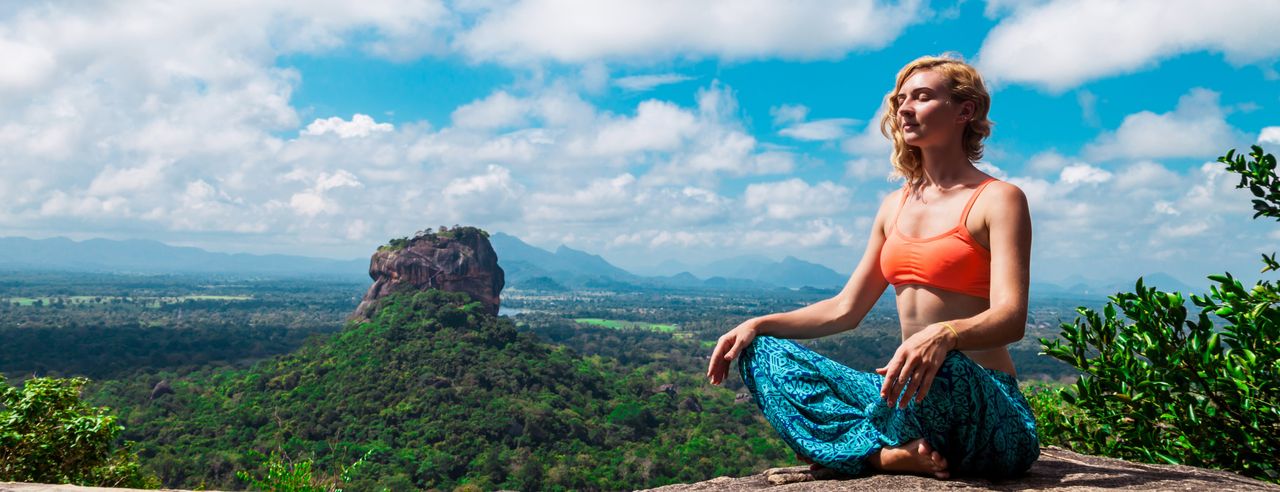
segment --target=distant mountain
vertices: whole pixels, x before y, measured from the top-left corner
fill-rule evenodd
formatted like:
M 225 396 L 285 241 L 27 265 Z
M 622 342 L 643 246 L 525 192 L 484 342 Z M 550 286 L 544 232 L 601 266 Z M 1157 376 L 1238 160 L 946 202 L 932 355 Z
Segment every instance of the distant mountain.
M 649 288 L 695 288 L 766 290 L 781 287 L 794 288 L 807 287 L 826 288 L 843 286 L 846 277 L 826 267 L 788 256 L 781 261 L 774 261 L 762 255 L 739 256 L 713 262 L 704 266 L 688 266 L 672 259 L 654 268 L 662 273 L 650 276 L 637 275 L 612 264 L 600 256 L 561 245 L 553 252 L 538 248 L 508 234 L 497 232 L 490 235 L 490 241 L 499 257 L 499 263 L 506 273 L 508 282 L 515 288 L 532 288 L 529 283 L 534 279 L 544 282 L 549 279 L 563 286 L 625 290 Z
M 1191 293 L 1205 293 L 1198 289 L 1190 286 L 1163 272 L 1158 272 L 1142 276 L 1144 287 L 1154 287 L 1162 291 L 1169 292 L 1180 292 L 1184 294 Z M 1108 295 L 1123 291 L 1132 292 L 1138 277 L 1133 278 L 1110 283 L 1103 287 L 1104 292 Z
M 577 250 L 561 245 L 556 249 L 555 256 L 575 266 L 581 270 L 592 274 L 621 279 L 637 277 L 635 275 L 611 264 L 600 256 Z
M 691 273 L 692 267 L 680 261 L 673 259 L 667 259 L 657 265 L 647 269 L 647 273 L 654 275 L 675 275 L 683 273 Z
M 155 274 L 191 273 L 214 274 L 263 274 L 283 276 L 329 276 L 359 280 L 368 280 L 368 259 L 341 260 L 275 254 L 271 255 L 234 254 L 210 252 L 199 248 L 172 246 L 156 241 L 95 239 L 76 241 L 65 238 L 33 239 L 18 237 L 0 238 L 0 270 L 47 270 Z
M 692 268 L 690 272 L 701 277 L 719 277 L 749 279 L 754 279 L 770 265 L 775 261 L 763 255 L 742 255 L 715 261 L 700 268 Z
M 1119 292 L 1133 292 L 1138 276 L 1130 278 L 1117 278 L 1110 280 L 1100 280 L 1087 278 L 1079 274 L 1074 274 L 1056 283 L 1033 281 L 1031 285 L 1031 295 L 1066 295 L 1109 296 Z M 1205 289 L 1198 289 L 1182 282 L 1169 274 L 1162 272 L 1157 272 L 1141 276 L 1146 287 L 1155 287 L 1165 292 L 1198 293 Z
M 542 285 L 548 280 L 566 287 L 588 287 L 601 288 L 605 285 L 627 288 L 634 287 L 633 282 L 642 278 L 609 263 L 600 256 L 572 249 L 562 245 L 554 253 L 528 244 L 514 236 L 499 232 L 490 234 L 489 239 L 499 259 L 499 265 L 504 269 L 507 281 L 513 288 L 532 288 L 529 283 L 535 279 Z
M 765 265 L 763 269 L 756 275 L 755 280 L 792 288 L 809 287 L 838 287 L 843 285 L 848 278 L 824 266 L 804 261 L 788 255 L 782 261 Z

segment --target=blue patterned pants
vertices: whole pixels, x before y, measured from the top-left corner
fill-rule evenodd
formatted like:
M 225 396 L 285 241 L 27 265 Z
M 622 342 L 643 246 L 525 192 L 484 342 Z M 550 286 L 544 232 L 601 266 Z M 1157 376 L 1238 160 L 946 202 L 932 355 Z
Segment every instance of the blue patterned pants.
M 923 402 L 912 402 L 904 409 L 889 406 L 879 395 L 885 377 L 850 369 L 789 340 L 759 335 L 740 356 L 738 366 L 743 380 L 766 417 L 785 442 L 797 452 L 828 468 L 855 476 L 869 470 L 864 460 L 884 447 L 894 447 L 922 437 L 946 459 L 950 473 L 995 478 L 1011 477 L 1024 473 L 1039 456 L 1039 444 L 1033 414 L 1014 377 L 1000 371 L 983 368 L 957 350 L 949 352 Z

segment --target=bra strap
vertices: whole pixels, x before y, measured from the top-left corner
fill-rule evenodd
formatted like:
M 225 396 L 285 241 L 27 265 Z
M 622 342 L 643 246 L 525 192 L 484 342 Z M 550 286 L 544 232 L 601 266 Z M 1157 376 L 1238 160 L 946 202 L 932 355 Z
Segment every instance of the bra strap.
M 901 192 L 901 197 L 899 207 L 895 214 L 893 225 L 893 230 L 896 230 L 898 227 L 898 220 L 908 194 L 908 189 L 907 185 L 904 185 Z
M 978 196 L 989 183 L 997 179 L 993 177 L 989 178 L 979 185 L 966 204 L 963 210 L 959 223 L 961 227 L 965 227 L 967 222 L 967 218 L 973 204 L 975 203 Z

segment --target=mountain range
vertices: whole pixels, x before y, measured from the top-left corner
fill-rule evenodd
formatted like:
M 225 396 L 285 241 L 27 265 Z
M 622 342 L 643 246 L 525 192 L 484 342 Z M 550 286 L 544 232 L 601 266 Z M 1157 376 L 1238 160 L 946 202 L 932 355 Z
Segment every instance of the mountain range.
M 778 261 L 761 255 L 736 256 L 696 266 L 669 260 L 647 269 L 648 275 L 640 275 L 614 265 L 601 256 L 562 245 L 552 252 L 529 244 L 512 235 L 495 231 L 490 239 L 510 287 L 518 289 L 561 290 L 591 288 L 620 290 L 671 289 L 757 290 L 811 288 L 829 290 L 842 288 L 848 275 L 789 255 Z M 153 240 L 124 240 L 92 239 L 77 242 L 66 238 L 34 239 L 19 237 L 0 237 L 0 270 L 20 271 L 43 270 L 151 274 L 205 274 L 333 277 L 361 282 L 369 281 L 367 259 L 344 260 L 275 254 L 267 255 L 210 252 L 199 248 L 172 246 Z M 1076 275 L 1055 283 L 1032 281 L 1031 291 L 1037 295 L 1074 295 L 1099 296 L 1132 289 L 1134 279 L 1095 280 Z M 1144 282 L 1167 291 L 1191 292 L 1198 291 L 1164 272 L 1144 276 Z

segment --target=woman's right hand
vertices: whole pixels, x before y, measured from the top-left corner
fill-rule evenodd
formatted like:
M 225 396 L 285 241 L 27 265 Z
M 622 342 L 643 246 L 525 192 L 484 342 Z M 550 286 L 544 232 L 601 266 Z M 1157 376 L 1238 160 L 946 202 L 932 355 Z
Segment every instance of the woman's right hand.
M 758 318 L 752 318 L 740 324 L 720 337 L 711 355 L 707 376 L 712 384 L 717 385 L 721 384 L 725 378 L 731 361 L 739 355 L 757 336 L 759 320 Z

